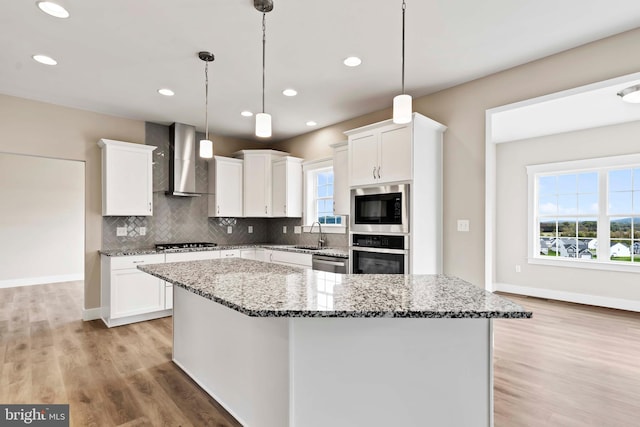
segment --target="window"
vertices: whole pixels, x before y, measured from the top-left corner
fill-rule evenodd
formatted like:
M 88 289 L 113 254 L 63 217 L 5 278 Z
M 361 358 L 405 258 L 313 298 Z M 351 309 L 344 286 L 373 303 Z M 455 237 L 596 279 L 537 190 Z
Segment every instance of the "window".
M 305 231 L 309 231 L 309 227 L 316 221 L 322 224 L 323 232 L 327 231 L 344 232 L 345 220 L 342 216 L 334 214 L 334 178 L 332 160 L 324 160 L 322 161 L 310 162 L 304 165 L 305 189 L 305 204 L 304 219 Z
M 585 266 L 596 268 L 609 268 L 623 265 L 640 266 L 640 154 L 531 166 L 527 167 L 529 178 L 529 214 L 531 226 L 529 248 L 530 261 L 536 263 L 560 263 L 564 265 Z

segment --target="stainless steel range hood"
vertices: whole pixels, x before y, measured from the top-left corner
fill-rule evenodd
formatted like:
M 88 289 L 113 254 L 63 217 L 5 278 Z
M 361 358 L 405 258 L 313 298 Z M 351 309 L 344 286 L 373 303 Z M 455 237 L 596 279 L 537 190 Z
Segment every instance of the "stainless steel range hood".
M 196 161 L 196 139 L 195 135 L 196 131 L 194 126 L 179 123 L 175 123 L 170 126 L 170 150 L 169 173 L 169 191 L 165 194 L 175 196 L 186 196 L 190 197 L 199 196 L 196 192 L 196 175 L 195 171 Z

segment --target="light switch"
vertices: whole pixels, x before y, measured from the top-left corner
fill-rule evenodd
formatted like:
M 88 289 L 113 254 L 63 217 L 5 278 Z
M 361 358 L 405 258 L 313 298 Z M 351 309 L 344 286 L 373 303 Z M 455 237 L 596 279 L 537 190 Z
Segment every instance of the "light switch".
M 228 234 L 232 234 L 232 226 L 227 226 L 227 232 Z
M 301 234 L 301 231 L 302 227 L 300 226 L 294 226 L 294 233 L 297 234 Z
M 140 236 L 145 236 L 146 234 L 146 227 L 141 227 L 140 226 L 139 231 Z
M 248 227 L 248 232 L 249 234 L 253 233 L 253 227 L 254 226 L 250 225 Z
M 287 232 L 287 226 L 283 226 L 282 231 L 283 234 L 286 234 Z
M 116 230 L 116 236 L 121 237 L 127 236 L 127 228 L 126 226 L 124 227 L 117 227 Z
M 464 232 L 469 232 L 469 220 L 458 220 L 457 223 L 457 231 Z

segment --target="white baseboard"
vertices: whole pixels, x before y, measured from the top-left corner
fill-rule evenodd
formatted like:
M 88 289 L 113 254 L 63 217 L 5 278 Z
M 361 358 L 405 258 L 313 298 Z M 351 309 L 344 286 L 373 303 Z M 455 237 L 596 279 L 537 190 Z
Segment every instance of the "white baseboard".
M 55 283 L 75 281 L 79 281 L 84 280 L 84 274 L 74 274 L 51 276 L 32 277 L 26 278 L 15 279 L 5 280 L 0 280 L 0 288 L 7 288 L 23 286 L 28 286 Z
M 547 289 L 515 285 L 504 283 L 494 283 L 494 291 L 499 291 L 528 296 L 543 298 L 590 305 L 631 311 L 640 312 L 640 300 L 632 300 L 599 296 L 595 295 L 577 293 Z
M 83 321 L 87 321 L 96 320 L 101 318 L 101 309 L 102 308 L 98 307 L 97 308 L 93 308 L 89 309 L 83 308 L 82 313 L 82 317 Z

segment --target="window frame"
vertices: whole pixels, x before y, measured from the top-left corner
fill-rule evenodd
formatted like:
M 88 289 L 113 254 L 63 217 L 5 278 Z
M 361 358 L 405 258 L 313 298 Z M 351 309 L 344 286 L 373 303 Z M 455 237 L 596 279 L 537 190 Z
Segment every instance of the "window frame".
M 310 232 L 312 223 L 316 221 L 317 215 L 316 206 L 317 178 L 317 174 L 328 169 L 333 170 L 333 158 L 310 161 L 303 163 L 303 201 L 304 205 L 303 214 L 303 232 Z M 343 215 L 335 215 L 341 217 L 341 224 L 322 224 L 322 229 L 323 233 L 332 234 L 342 234 L 346 233 L 346 217 Z M 331 198 L 333 201 L 335 194 L 335 178 L 334 180 L 334 193 Z M 314 230 L 316 233 L 317 227 Z
M 528 192 L 528 221 L 527 225 L 528 245 L 528 264 L 534 264 L 603 270 L 640 272 L 640 262 L 610 261 L 610 227 L 609 218 L 621 215 L 609 215 L 608 208 L 608 172 L 614 170 L 640 167 L 640 154 L 629 154 L 625 155 L 533 165 L 527 166 Z M 547 257 L 539 254 L 538 247 L 540 236 L 538 205 L 538 177 L 544 175 L 577 174 L 586 172 L 598 172 L 598 213 L 588 216 L 597 218 L 598 224 L 598 231 L 597 236 L 598 242 L 597 259 L 587 259 L 564 257 Z M 572 216 L 578 218 L 581 216 L 577 214 Z M 633 234 L 631 240 L 633 246 Z

